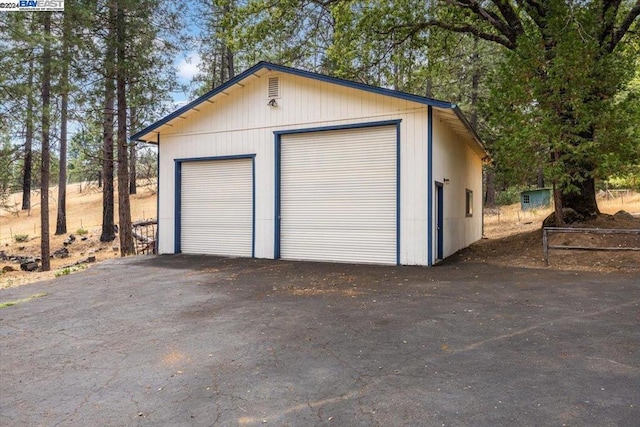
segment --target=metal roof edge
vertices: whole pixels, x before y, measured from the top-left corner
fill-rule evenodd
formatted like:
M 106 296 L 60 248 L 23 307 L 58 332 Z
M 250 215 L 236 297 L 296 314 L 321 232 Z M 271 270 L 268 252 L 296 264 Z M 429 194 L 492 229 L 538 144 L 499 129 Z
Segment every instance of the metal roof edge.
M 373 93 L 402 99 L 436 107 L 445 108 L 451 108 L 452 104 L 448 102 L 396 90 L 383 88 L 366 84 L 343 79 L 323 74 L 303 70 L 281 65 L 265 62 L 261 62 L 267 69 L 291 74 L 312 79 L 340 85 Z

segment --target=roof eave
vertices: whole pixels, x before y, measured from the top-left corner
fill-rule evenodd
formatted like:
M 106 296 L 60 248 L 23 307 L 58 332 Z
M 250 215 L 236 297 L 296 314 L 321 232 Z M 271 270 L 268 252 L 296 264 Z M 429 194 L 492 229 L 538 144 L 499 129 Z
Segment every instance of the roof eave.
M 473 138 L 475 142 L 479 148 L 485 156 L 483 159 L 484 160 L 490 157 L 488 152 L 484 144 L 474 128 L 467 119 L 461 110 L 456 104 L 452 104 L 451 108 L 455 113 L 458 118 L 464 125 L 467 129 Z

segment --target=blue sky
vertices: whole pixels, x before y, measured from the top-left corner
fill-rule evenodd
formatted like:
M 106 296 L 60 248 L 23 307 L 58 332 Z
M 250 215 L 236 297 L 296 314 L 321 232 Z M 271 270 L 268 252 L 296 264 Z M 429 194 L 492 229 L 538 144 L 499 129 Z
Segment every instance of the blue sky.
M 189 85 L 198 72 L 198 65 L 200 62 L 200 56 L 195 52 L 189 51 L 187 52 L 183 52 L 175 61 L 175 65 L 177 69 L 178 81 L 181 84 Z M 175 92 L 172 94 L 175 104 L 183 105 L 190 100 L 188 93 L 182 92 Z
M 177 72 L 178 82 L 182 85 L 189 87 L 193 79 L 199 73 L 198 65 L 201 60 L 199 54 L 191 48 L 183 51 L 175 58 L 174 62 Z M 184 20 L 184 30 L 187 35 L 195 40 L 201 38 L 202 31 L 195 18 L 201 13 L 198 9 L 198 5 L 194 2 L 190 2 L 186 4 L 187 10 L 182 16 Z M 178 106 L 184 105 L 191 100 L 188 92 L 176 92 L 171 95 Z

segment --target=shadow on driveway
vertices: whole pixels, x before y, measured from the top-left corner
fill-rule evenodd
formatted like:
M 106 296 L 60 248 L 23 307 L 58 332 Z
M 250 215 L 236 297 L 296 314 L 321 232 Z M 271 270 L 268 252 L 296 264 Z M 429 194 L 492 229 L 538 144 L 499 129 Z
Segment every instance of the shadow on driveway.
M 637 276 L 504 268 L 456 262 L 436 268 L 367 266 L 189 256 L 160 256 L 114 260 L 60 279 L 0 291 L 0 302 L 13 301 L 46 292 L 45 296 L 0 309 L 0 425 L 43 425 L 300 426 L 321 425 L 348 426 L 537 425 L 599 425 L 637 426 L 640 418 L 640 281 Z

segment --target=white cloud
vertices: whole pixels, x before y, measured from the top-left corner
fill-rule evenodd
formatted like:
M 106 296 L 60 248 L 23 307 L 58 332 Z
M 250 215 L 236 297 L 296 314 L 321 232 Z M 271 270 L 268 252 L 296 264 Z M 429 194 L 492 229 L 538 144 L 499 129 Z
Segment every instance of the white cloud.
M 181 59 L 177 65 L 178 75 L 179 79 L 184 80 L 190 82 L 193 78 L 199 72 L 198 65 L 200 64 L 201 60 L 200 56 L 196 53 L 191 52 L 187 53 L 186 57 Z
M 178 100 L 173 102 L 173 107 L 174 109 L 178 109 L 188 104 L 189 102 L 189 100 Z

